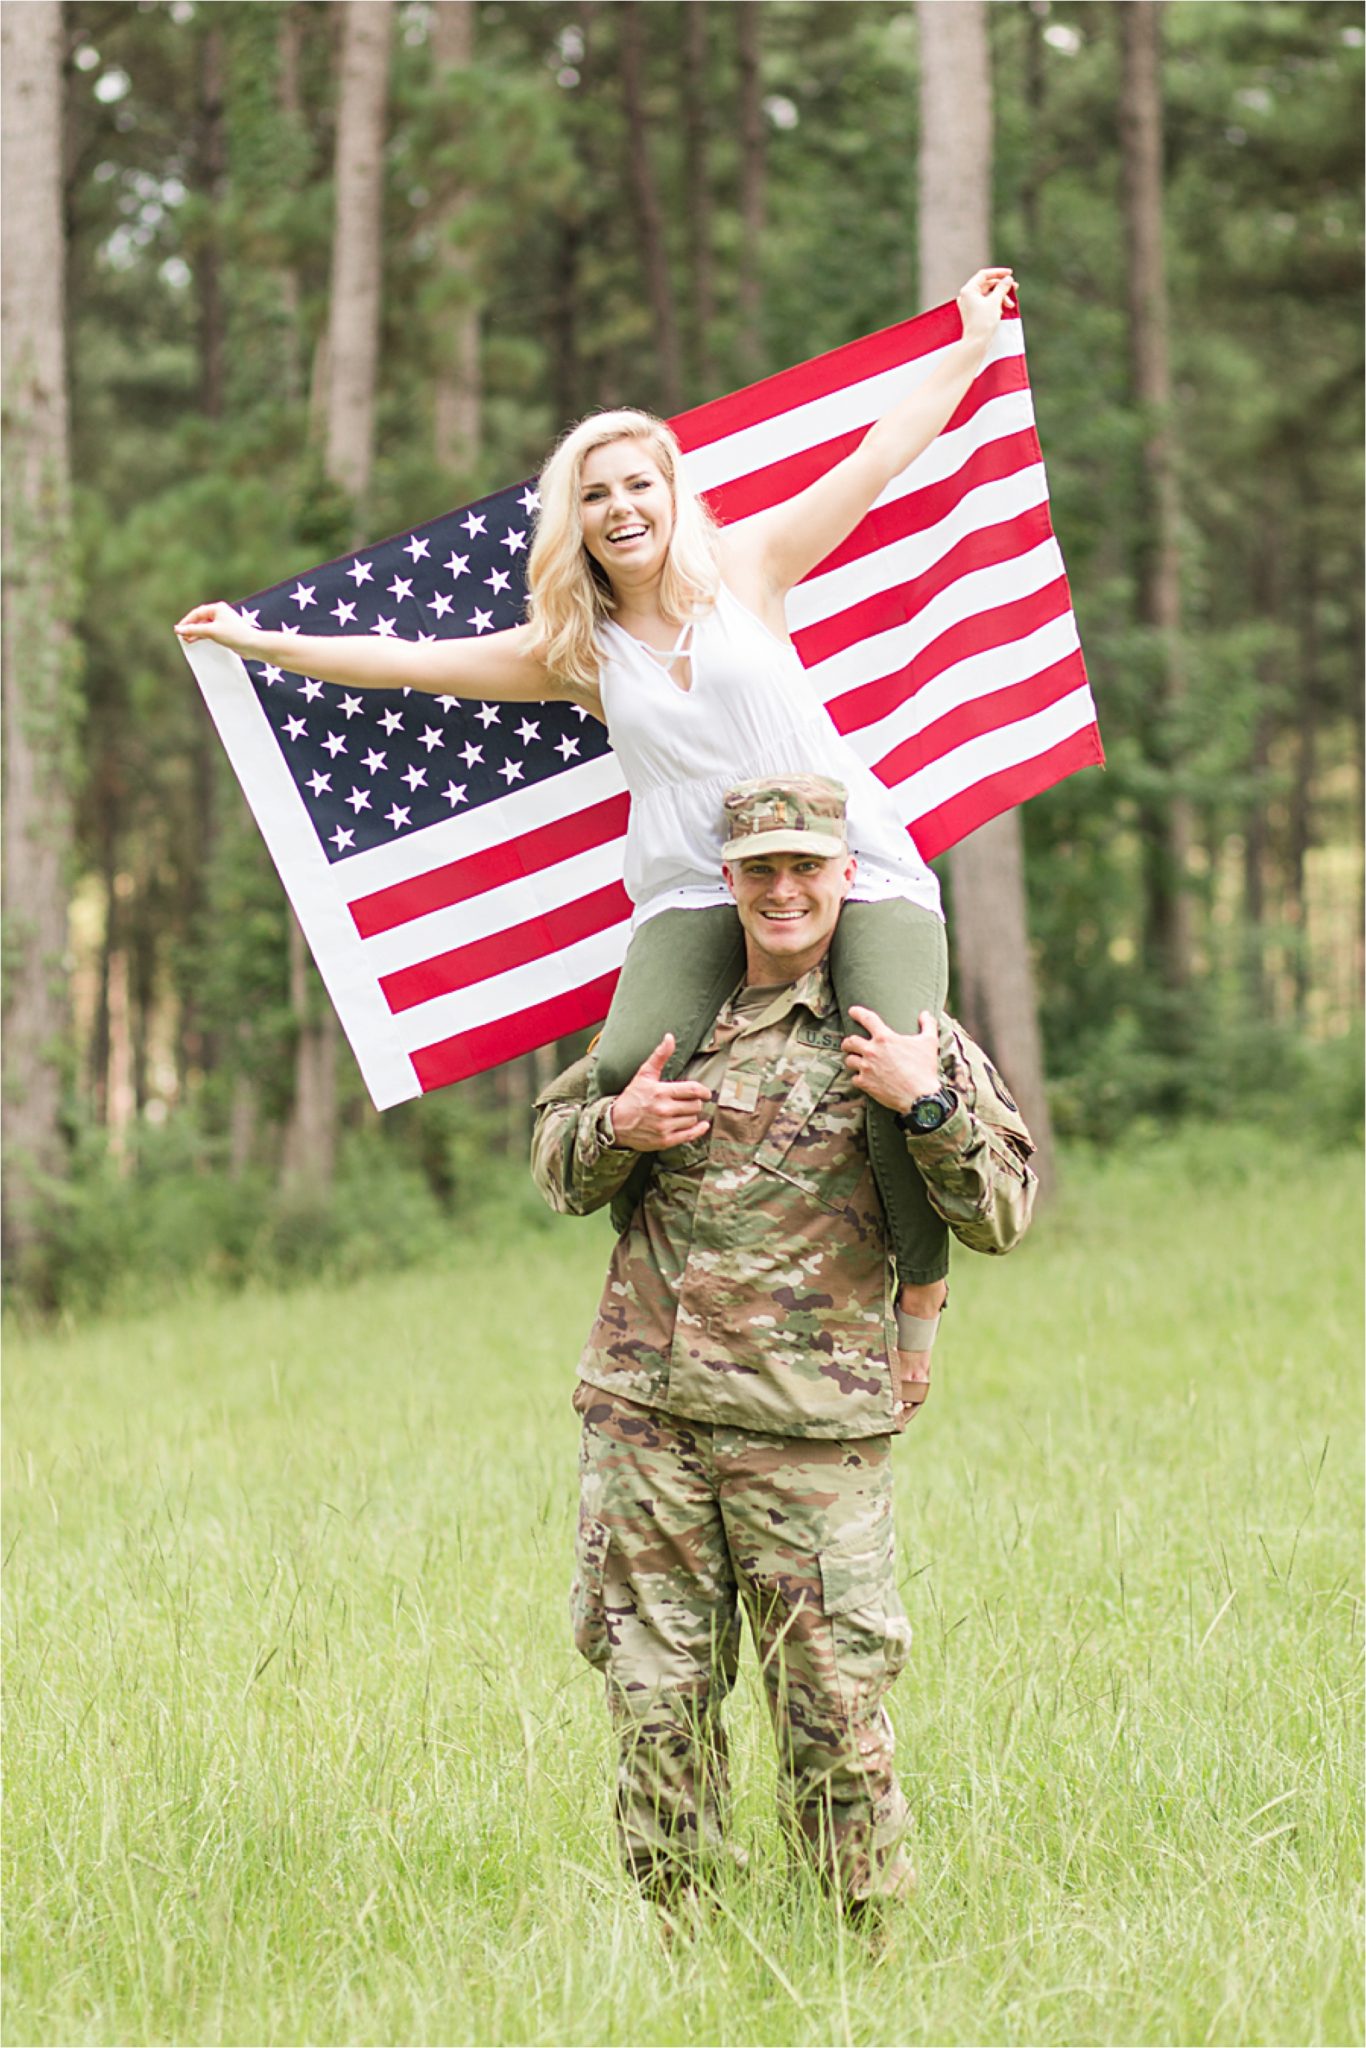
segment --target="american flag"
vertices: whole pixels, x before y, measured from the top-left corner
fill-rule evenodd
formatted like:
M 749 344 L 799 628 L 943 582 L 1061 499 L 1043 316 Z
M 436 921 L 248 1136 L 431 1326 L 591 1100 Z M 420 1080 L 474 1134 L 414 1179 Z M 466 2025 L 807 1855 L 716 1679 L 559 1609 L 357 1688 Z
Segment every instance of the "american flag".
M 562 704 L 477 703 L 407 691 L 349 691 L 200 642 L 186 651 L 379 1109 L 461 1079 L 603 1019 L 626 948 L 631 907 L 620 876 L 629 798 L 603 728 L 582 710 Z M 930 859 L 990 818 L 1103 756 L 1060 551 L 1053 533 L 1018 316 L 1009 316 L 948 427 L 788 599 L 791 634 L 838 727 L 888 786 L 923 855 Z M 674 419 L 689 475 L 724 524 L 738 523 L 801 489 L 854 448 L 869 425 L 915 387 L 961 330 L 951 304 L 822 356 Z M 273 631 L 374 633 L 415 639 L 484 634 L 520 621 L 537 491 L 527 482 L 257 594 L 241 609 Z

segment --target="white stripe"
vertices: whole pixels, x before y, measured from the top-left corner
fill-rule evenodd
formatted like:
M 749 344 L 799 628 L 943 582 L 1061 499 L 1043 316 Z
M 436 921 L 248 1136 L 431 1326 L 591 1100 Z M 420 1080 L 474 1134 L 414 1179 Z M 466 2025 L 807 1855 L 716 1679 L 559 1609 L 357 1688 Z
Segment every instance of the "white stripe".
M 365 941 L 367 957 L 377 977 L 431 958 L 442 952 L 473 943 L 577 900 L 622 879 L 621 839 L 615 839 L 543 870 L 405 923 Z
M 1034 715 L 963 743 L 892 789 L 898 814 L 911 825 L 921 816 L 1001 770 L 1028 761 L 1094 723 L 1095 714 L 1089 691 L 1082 686 Z
M 710 490 L 791 456 L 797 450 L 817 446 L 861 426 L 869 425 L 926 381 L 948 352 L 943 348 L 793 407 L 751 427 L 741 429 L 683 456 L 689 480 L 698 492 Z M 1023 352 L 1023 335 L 1020 321 L 1002 322 L 983 364 Z
M 963 704 L 974 702 L 1033 678 L 1077 649 L 1079 642 L 1074 618 L 1069 611 L 1016 641 L 974 654 L 957 663 L 894 708 L 886 717 L 846 735 L 852 748 L 871 765 L 887 756 L 895 747 Z
M 1040 464 L 1016 474 L 981 485 L 964 496 L 950 513 L 931 527 L 896 540 L 831 571 L 811 576 L 790 591 L 785 607 L 790 631 L 794 633 L 836 614 L 865 599 L 925 575 L 967 536 L 986 527 L 1009 522 L 1047 502 L 1046 482 Z
M 368 959 L 276 738 L 239 656 L 207 640 L 183 649 L 288 894 L 376 1106 L 381 1110 L 422 1092 L 404 1044 L 369 967 Z
M 508 794 L 467 813 L 440 820 L 407 837 L 351 856 L 333 866 L 340 887 L 351 901 L 444 864 L 463 859 L 625 791 L 625 783 L 615 756 L 609 753 L 524 789 L 513 788 Z M 451 762 L 455 780 L 458 784 L 464 767 Z
M 631 925 L 626 920 L 541 960 L 537 960 L 450 995 L 434 999 L 394 1018 L 394 1028 L 410 1052 L 509 1016 L 518 1011 L 546 1001 L 618 968 L 624 958 Z

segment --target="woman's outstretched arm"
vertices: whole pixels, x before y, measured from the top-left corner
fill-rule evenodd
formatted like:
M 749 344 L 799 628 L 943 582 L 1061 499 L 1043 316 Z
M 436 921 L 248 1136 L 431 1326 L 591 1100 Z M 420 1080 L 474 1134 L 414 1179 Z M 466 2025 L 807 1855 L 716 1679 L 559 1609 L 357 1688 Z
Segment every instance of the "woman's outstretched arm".
M 960 340 L 945 349 L 930 376 L 871 427 L 858 447 L 803 492 L 727 532 L 722 544 L 773 596 L 783 596 L 845 539 L 889 484 L 931 444 L 953 414 L 977 374 L 998 328 L 1003 308 L 1015 285 L 1010 269 L 995 267 L 976 272 L 957 296 L 964 329 Z
M 217 602 L 192 608 L 174 629 L 184 644 L 210 639 L 249 659 L 263 661 L 322 681 L 363 689 L 413 688 L 430 694 L 485 700 L 543 701 L 572 699 L 573 692 L 554 683 L 542 661 L 531 650 L 532 628 L 522 625 L 481 636 L 420 642 L 372 634 L 305 635 L 258 629 L 227 603 Z

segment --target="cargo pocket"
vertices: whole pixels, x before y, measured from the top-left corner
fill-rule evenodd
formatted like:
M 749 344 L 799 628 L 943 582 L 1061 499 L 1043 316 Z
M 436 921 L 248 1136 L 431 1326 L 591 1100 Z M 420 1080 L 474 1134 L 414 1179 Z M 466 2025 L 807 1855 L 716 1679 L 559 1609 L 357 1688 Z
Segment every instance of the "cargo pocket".
M 912 1633 L 895 1582 L 893 1553 L 890 1538 L 856 1551 L 834 1546 L 820 1554 L 823 1609 L 832 1629 L 841 1695 L 848 1712 L 860 1715 L 875 1706 L 903 1668 L 909 1654 Z
M 601 1520 L 580 1512 L 575 1549 L 575 1573 L 570 1596 L 571 1622 L 575 1647 L 591 1666 L 602 1669 L 607 1664 L 610 1648 L 606 1625 L 604 1595 L 604 1575 L 610 1536 L 608 1525 Z

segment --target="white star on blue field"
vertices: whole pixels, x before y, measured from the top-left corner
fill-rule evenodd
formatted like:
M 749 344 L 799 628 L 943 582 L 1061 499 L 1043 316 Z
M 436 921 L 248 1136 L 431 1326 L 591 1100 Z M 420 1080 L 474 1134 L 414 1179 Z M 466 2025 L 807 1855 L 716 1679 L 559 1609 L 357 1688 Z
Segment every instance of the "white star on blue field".
M 384 844 L 553 776 L 608 751 L 606 732 L 584 709 L 562 703 L 483 703 L 409 690 L 354 690 L 252 660 L 246 668 L 327 857 L 334 862 Z M 517 625 L 523 618 L 525 560 L 538 501 L 534 486 L 525 483 L 262 592 L 241 606 L 244 614 L 269 630 L 313 634 L 368 633 L 421 641 L 478 635 Z

